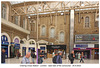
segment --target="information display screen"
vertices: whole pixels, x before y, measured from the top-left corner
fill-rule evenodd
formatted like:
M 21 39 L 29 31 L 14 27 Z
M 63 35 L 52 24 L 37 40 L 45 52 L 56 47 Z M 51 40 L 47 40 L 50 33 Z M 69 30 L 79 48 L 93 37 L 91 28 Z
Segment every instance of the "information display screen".
M 99 34 L 86 34 L 84 35 L 75 35 L 75 42 L 94 42 L 92 41 L 97 42 L 99 41 Z

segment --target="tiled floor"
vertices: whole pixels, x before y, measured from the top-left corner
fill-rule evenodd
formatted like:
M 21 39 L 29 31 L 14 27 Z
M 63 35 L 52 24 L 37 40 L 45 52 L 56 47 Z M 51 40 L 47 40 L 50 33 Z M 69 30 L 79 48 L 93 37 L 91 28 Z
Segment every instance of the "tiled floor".
M 99 64 L 99 60 L 93 59 L 85 59 L 84 62 L 86 63 L 82 63 L 78 62 L 81 60 L 76 60 L 75 58 L 74 63 L 75 64 Z M 21 62 L 22 58 L 17 59 L 15 58 L 9 58 L 11 59 L 6 59 L 6 64 L 21 64 Z M 48 59 L 43 59 L 43 64 L 54 64 L 52 62 L 52 58 L 46 58 Z M 70 64 L 70 61 L 67 59 L 63 59 L 62 62 L 64 64 Z M 31 62 L 32 62 L 31 58 L 32 59 L 31 57 L 29 58 Z M 35 60 L 35 65 L 36 63 L 36 58 Z

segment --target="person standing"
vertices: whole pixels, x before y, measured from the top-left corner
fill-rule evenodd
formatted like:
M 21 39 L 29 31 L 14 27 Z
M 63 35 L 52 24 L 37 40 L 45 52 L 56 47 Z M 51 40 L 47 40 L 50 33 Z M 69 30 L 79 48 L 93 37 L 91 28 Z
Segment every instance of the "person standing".
M 42 65 L 43 61 L 42 57 L 44 57 L 44 53 L 43 55 L 42 50 L 40 50 L 40 56 L 39 54 L 40 58 L 40 62 Z
M 5 49 L 2 49 L 1 58 L 1 63 L 5 63 Z
M 80 64 L 82 60 L 83 64 L 84 63 L 83 59 L 84 55 L 82 51 L 81 55 Z
M 17 50 L 16 57 L 18 60 L 20 56 L 19 50 Z
M 75 58 L 78 59 L 78 51 L 75 55 Z
M 72 64 L 73 64 L 75 56 L 74 53 L 74 51 L 72 51 L 70 55 L 69 53 L 69 56 L 68 56 L 71 63 Z
M 62 52 L 60 51 L 58 51 L 58 55 L 56 60 L 57 64 L 62 64 L 62 58 L 61 55 L 62 57 Z
M 55 49 L 53 53 L 52 52 L 52 57 L 56 56 L 55 55 Z
M 78 59 L 80 59 L 80 51 L 78 54 Z
M 30 64 L 30 62 L 29 58 L 31 54 L 29 51 L 26 55 L 26 56 L 23 57 L 21 63 L 24 64 Z

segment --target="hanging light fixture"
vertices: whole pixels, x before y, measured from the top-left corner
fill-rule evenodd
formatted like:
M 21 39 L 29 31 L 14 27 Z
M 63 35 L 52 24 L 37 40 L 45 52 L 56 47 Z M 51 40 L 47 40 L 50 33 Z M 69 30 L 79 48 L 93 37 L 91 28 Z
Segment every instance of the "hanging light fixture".
M 28 16 L 28 19 L 30 19 L 30 16 Z
M 62 13 L 61 11 L 61 15 L 64 15 L 63 11 Z

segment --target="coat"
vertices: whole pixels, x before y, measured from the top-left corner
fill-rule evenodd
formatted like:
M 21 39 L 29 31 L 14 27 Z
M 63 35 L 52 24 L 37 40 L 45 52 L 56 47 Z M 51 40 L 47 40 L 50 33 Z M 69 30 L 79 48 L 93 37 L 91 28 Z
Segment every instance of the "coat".
M 1 63 L 5 63 L 5 53 L 2 52 L 1 55 Z

